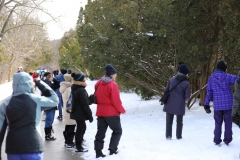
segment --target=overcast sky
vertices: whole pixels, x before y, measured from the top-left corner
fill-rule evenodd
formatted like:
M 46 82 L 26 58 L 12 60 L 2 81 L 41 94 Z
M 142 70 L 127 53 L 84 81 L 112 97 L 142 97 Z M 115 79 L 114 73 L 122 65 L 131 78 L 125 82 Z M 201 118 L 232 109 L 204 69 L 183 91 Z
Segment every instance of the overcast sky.
M 70 29 L 75 27 L 77 20 L 79 11 L 81 6 L 83 6 L 83 7 L 87 4 L 87 0 L 48 0 L 50 1 L 44 3 L 43 7 L 54 17 L 59 17 L 58 19 L 59 23 L 53 22 L 51 22 L 47 23 L 47 27 L 50 39 L 50 40 L 62 38 L 63 34 Z M 41 20 L 44 22 L 46 22 L 50 20 L 52 18 L 44 14 L 40 13 L 39 15 Z

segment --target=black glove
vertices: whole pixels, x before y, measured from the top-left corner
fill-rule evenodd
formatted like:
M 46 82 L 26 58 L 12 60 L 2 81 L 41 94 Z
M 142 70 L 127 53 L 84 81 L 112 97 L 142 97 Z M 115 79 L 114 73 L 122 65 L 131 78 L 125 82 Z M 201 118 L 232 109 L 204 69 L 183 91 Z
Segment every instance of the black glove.
M 235 116 L 232 116 L 232 122 L 236 121 L 235 120 Z
M 204 105 L 204 108 L 207 114 L 210 114 L 211 113 L 210 106 L 208 105 Z
M 89 120 L 90 123 L 94 122 L 93 121 L 93 117 L 90 117 Z
M 236 116 L 240 116 L 240 109 L 239 111 L 238 109 L 237 114 Z
M 42 92 L 42 96 L 49 97 L 51 96 L 51 94 L 49 90 L 42 84 L 41 83 L 39 80 L 37 82 L 36 80 L 36 85 L 41 92 Z

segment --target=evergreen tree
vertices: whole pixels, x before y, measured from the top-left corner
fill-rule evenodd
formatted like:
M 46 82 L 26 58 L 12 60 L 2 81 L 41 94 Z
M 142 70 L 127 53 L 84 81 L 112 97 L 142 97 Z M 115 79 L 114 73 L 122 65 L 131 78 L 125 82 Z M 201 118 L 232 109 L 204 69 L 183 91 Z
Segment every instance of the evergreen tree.
M 78 70 L 79 71 L 84 72 L 83 59 L 83 58 L 80 53 L 81 47 L 78 42 L 77 35 L 76 37 L 76 32 L 73 30 L 69 30 L 71 31 L 66 32 L 63 37 L 62 40 L 61 49 L 60 47 L 59 53 L 60 57 L 59 62 L 61 67 L 64 68 L 70 68 L 74 70 Z

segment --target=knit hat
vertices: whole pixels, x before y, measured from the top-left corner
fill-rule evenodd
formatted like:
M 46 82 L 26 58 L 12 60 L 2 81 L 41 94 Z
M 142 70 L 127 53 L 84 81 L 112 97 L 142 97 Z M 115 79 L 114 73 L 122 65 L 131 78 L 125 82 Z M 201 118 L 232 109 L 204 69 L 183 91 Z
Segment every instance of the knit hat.
M 179 72 L 186 75 L 189 74 L 189 70 L 187 66 L 185 64 L 181 64 L 179 68 Z
M 60 70 L 63 75 L 67 73 L 67 70 L 63 69 L 60 69 Z
M 105 67 L 105 73 L 109 76 L 117 73 L 117 71 L 111 64 L 107 64 Z
M 222 60 L 218 62 L 217 65 L 217 69 L 220 69 L 224 71 L 225 72 L 227 68 L 227 67 L 226 63 Z
M 71 75 L 75 81 L 83 81 L 84 77 L 85 77 L 84 74 L 79 73 L 81 74 L 72 73 Z
M 72 79 L 71 74 L 64 74 L 64 78 L 66 82 L 70 82 Z
M 66 71 L 68 72 L 66 73 L 71 74 L 72 72 L 72 70 L 70 69 Z
M 45 72 L 44 75 L 44 77 L 46 77 L 50 74 L 52 73 L 49 72 Z

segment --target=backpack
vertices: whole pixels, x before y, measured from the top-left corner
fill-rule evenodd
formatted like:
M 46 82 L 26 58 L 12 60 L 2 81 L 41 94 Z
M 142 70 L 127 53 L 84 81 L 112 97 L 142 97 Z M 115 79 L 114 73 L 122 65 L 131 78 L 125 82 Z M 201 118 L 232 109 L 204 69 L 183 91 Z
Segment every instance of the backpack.
M 67 101 L 66 106 L 66 112 L 68 113 L 72 113 L 73 105 L 73 97 L 72 93 L 71 93 Z

